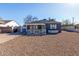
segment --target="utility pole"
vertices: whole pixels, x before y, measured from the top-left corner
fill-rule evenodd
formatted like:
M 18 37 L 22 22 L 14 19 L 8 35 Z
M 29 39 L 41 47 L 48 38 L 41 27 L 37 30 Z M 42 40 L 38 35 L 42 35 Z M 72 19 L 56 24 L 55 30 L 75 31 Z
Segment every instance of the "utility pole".
M 72 17 L 72 23 L 74 26 L 74 17 Z

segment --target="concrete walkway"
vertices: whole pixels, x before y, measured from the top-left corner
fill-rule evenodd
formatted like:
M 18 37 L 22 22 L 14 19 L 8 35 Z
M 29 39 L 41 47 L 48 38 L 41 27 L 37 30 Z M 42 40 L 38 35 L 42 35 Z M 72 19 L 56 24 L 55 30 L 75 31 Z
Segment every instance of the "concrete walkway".
M 1 33 L 0 36 L 0 43 L 2 43 L 13 39 L 19 36 L 20 35 L 10 35 L 6 33 Z

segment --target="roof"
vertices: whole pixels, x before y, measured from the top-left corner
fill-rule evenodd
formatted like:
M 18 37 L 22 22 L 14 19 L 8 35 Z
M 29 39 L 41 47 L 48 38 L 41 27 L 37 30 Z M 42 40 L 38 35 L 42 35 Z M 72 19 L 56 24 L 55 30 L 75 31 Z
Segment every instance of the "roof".
M 0 20 L 0 24 L 5 24 L 12 21 L 14 20 Z
M 45 23 L 43 24 L 50 23 L 60 23 L 62 22 L 58 22 L 54 20 L 44 20 L 46 19 L 43 20 L 33 21 L 27 24 L 39 23 Z

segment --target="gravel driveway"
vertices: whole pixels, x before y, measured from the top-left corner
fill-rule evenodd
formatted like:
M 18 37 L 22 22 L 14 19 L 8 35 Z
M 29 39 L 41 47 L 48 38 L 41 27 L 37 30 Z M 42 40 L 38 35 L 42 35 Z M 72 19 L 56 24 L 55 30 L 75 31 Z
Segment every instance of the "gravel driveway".
M 0 36 L 0 44 L 7 41 L 11 40 L 19 36 L 20 35 L 9 35 L 9 32 L 8 34 L 6 33 L 1 33 Z

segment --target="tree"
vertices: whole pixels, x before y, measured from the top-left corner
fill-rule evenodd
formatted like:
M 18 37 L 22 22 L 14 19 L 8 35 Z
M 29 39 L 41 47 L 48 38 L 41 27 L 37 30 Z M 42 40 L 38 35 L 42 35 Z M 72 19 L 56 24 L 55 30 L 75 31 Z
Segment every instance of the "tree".
M 39 19 L 36 17 L 31 16 L 33 15 L 27 15 L 24 19 L 24 24 L 29 23 L 33 21 L 35 21 Z
M 33 21 L 37 21 L 39 19 L 37 17 L 33 17 Z
M 71 22 L 67 19 L 62 21 L 62 25 L 66 25 L 66 26 L 71 24 Z
M 32 15 L 27 15 L 24 19 L 24 24 L 31 22 L 33 20 Z
M 2 16 L 1 18 L 0 16 L 0 20 L 3 20 Z

